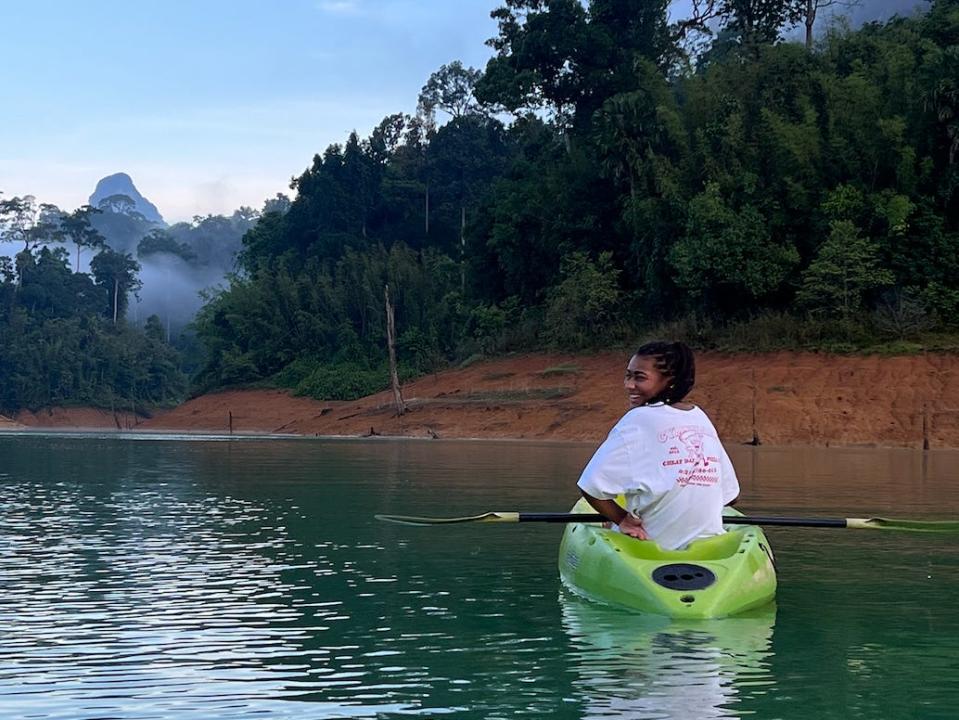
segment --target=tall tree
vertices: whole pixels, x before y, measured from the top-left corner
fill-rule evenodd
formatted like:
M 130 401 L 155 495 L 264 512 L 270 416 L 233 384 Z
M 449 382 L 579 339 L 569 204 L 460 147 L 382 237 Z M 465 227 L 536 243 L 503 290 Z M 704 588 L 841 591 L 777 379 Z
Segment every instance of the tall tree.
M 108 248 L 104 248 L 91 260 L 91 269 L 97 286 L 101 288 L 102 296 L 105 301 L 104 314 L 112 318 L 114 326 L 125 315 L 129 302 L 128 293 L 136 293 L 143 285 L 137 275 L 141 267 L 131 255 L 116 252 Z
M 609 96 L 635 89 L 634 63 L 643 58 L 663 65 L 671 53 L 666 17 L 667 0 L 591 0 L 586 6 L 579 0 L 506 0 L 505 5 L 490 13 L 498 22 L 499 36 L 488 42 L 498 53 L 489 62 L 477 89 L 480 99 L 513 112 L 528 109 L 548 109 L 559 128 L 581 130 L 588 128 L 594 113 Z
M 761 46 L 776 43 L 784 27 L 791 26 L 800 20 L 806 10 L 808 0 L 725 0 L 721 13 L 725 20 L 725 26 L 734 32 L 742 48 L 753 56 L 758 58 Z
M 881 267 L 878 249 L 873 242 L 861 236 L 853 224 L 846 220 L 833 222 L 829 238 L 824 242 L 815 259 L 803 274 L 803 285 L 797 296 L 799 303 L 812 311 L 849 318 L 851 314 L 861 309 L 865 294 L 869 291 L 894 283 L 894 277 L 890 270 Z
M 16 197 L 0 200 L 0 239 L 10 242 L 24 242 L 24 251 L 29 251 L 38 244 L 51 240 L 53 228 L 52 218 L 60 212 L 54 205 L 42 204 L 38 205 L 34 196 L 26 195 L 21 197 Z
M 454 61 L 443 66 L 431 75 L 421 91 L 418 100 L 418 111 L 421 115 L 431 118 L 435 115 L 436 110 L 440 110 L 450 115 L 453 119 L 480 112 L 480 106 L 475 96 L 475 86 L 482 76 L 482 72 L 471 67 L 464 67 L 460 61 Z
M 61 216 L 58 226 L 54 233 L 55 239 L 61 242 L 72 242 L 76 248 L 76 263 L 75 272 L 80 272 L 80 263 L 81 249 L 86 248 L 95 249 L 105 246 L 105 239 L 91 224 L 91 216 L 102 211 L 85 204 L 72 213 Z M 110 196 L 114 197 L 127 197 L 125 196 Z

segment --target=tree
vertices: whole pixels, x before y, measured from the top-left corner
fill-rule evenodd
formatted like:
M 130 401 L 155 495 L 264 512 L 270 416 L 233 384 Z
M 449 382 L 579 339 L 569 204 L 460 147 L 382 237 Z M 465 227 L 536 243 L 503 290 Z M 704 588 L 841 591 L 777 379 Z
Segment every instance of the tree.
M 754 57 L 758 57 L 760 45 L 773 44 L 778 38 L 783 27 L 796 23 L 803 16 L 808 0 L 724 0 L 723 14 L 726 19 L 726 26 L 737 34 L 741 46 L 751 52 Z
M 163 253 L 176 256 L 189 263 L 196 260 L 196 255 L 190 247 L 184 243 L 177 242 L 167 231 L 160 229 L 154 229 L 140 241 L 137 247 L 137 257 L 143 258 L 155 254 Z
M 568 347 L 579 348 L 595 341 L 602 332 L 608 332 L 609 321 L 616 309 L 620 299 L 618 280 L 619 271 L 613 266 L 611 252 L 602 253 L 594 263 L 585 253 L 577 251 L 566 256 L 562 261 L 560 282 L 548 290 L 546 296 L 546 329 L 548 337 L 557 344 Z
M 269 213 L 277 213 L 281 215 L 287 213 L 292 203 L 290 199 L 287 195 L 281 193 L 277 193 L 274 198 L 270 198 L 265 201 L 260 217 Z
M 388 163 L 401 145 L 404 134 L 411 119 L 403 113 L 395 113 L 384 118 L 373 130 L 368 141 L 368 151 L 373 161 L 380 166 Z
M 460 61 L 453 61 L 432 74 L 420 92 L 418 103 L 418 112 L 425 117 L 433 118 L 437 109 L 444 111 L 454 119 L 479 112 L 480 106 L 474 94 L 476 85 L 482 76 L 482 72 L 471 67 L 464 67 Z
M 387 346 L 388 350 L 391 387 L 397 416 L 401 416 L 409 411 L 403 397 L 397 370 L 396 351 L 396 337 L 394 308 L 391 302 L 388 283 L 384 287 Z
M 804 0 L 805 6 L 802 12 L 802 18 L 805 28 L 805 45 L 808 51 L 812 49 L 814 37 L 813 34 L 814 25 L 819 15 L 820 11 L 826 10 L 832 7 L 840 7 L 849 9 L 860 6 L 863 0 Z
M 446 231 L 441 235 L 435 231 L 433 244 L 442 248 L 465 263 L 468 213 L 475 207 L 477 199 L 501 171 L 508 151 L 507 138 L 499 121 L 478 116 L 465 116 L 454 119 L 439 129 L 429 146 L 427 155 L 429 176 L 438 188 L 434 196 L 434 216 L 439 216 Z
M 102 248 L 105 244 L 105 239 L 91 224 L 91 216 L 102 211 L 86 205 L 67 215 L 62 215 L 59 221 L 59 225 L 54 233 L 54 238 L 61 242 L 72 242 L 76 247 L 76 272 L 80 273 L 80 257 L 82 248 Z M 125 196 L 110 196 L 114 197 L 127 197 Z
M 776 290 L 800 259 L 795 247 L 777 243 L 771 238 L 767 221 L 755 207 L 747 205 L 734 210 L 723 197 L 717 184 L 711 184 L 690 202 L 685 235 L 674 246 L 671 259 L 677 273 L 676 281 L 714 312 L 741 307 L 742 296 L 755 300 Z M 725 308 L 719 304 L 721 297 L 728 304 Z
M 586 130 L 595 111 L 609 96 L 636 89 L 634 65 L 641 58 L 663 64 L 671 53 L 666 18 L 667 0 L 591 0 L 586 7 L 580 0 L 506 0 L 505 5 L 490 14 L 498 23 L 499 36 L 489 42 L 497 54 L 488 62 L 485 73 L 476 89 L 480 100 L 513 112 L 525 109 L 547 109 L 560 129 Z
M 640 87 L 632 92 L 619 94 L 608 99 L 594 115 L 594 139 L 605 169 L 615 178 L 627 180 L 630 200 L 635 202 L 639 194 L 646 196 L 659 196 L 669 193 L 678 178 L 665 178 L 674 162 L 681 160 L 685 150 L 686 137 L 674 98 L 667 85 L 665 79 L 650 61 L 637 62 L 636 73 L 642 78 Z
M 234 211 L 230 218 L 234 225 L 239 226 L 244 231 L 253 226 L 259 218 L 260 214 L 256 209 L 248 206 L 242 206 Z
M 862 308 L 866 292 L 893 284 L 894 278 L 892 272 L 880 266 L 879 254 L 876 245 L 860 235 L 854 224 L 846 220 L 832 222 L 830 236 L 823 244 L 814 260 L 803 274 L 801 288 L 796 298 L 799 304 L 814 313 L 840 316 L 845 320 Z
M 136 201 L 127 195 L 121 193 L 111 195 L 100 200 L 97 206 L 99 211 L 134 216 L 139 216 L 138 219 L 145 219 L 144 216 L 136 211 Z
M 512 112 L 522 109 L 550 109 L 555 118 L 569 118 L 581 97 L 580 80 L 571 69 L 580 66 L 578 55 L 588 22 L 586 9 L 576 0 L 560 0 L 553 2 L 538 0 L 506 0 L 506 4 L 490 13 L 498 23 L 498 36 L 487 42 L 497 53 L 488 63 L 482 80 L 476 89 L 481 101 L 502 107 Z
M 141 267 L 131 255 L 116 252 L 108 248 L 104 248 L 91 260 L 91 268 L 96 284 L 101 290 L 103 298 L 107 301 L 103 309 L 106 317 L 111 317 L 115 326 L 120 317 L 124 317 L 129 303 L 128 294 L 135 293 L 143 286 L 137 275 Z
M 0 201 L 0 239 L 9 242 L 24 242 L 24 251 L 29 251 L 38 244 L 51 240 L 53 229 L 52 219 L 60 212 L 54 205 L 41 204 L 38 208 L 35 196 L 29 195 L 20 197 L 14 197 Z
M 346 221 L 346 230 L 360 235 L 364 238 L 368 237 L 370 215 L 375 204 L 379 183 L 378 170 L 360 142 L 358 135 L 354 130 L 350 135 L 344 148 L 341 165 L 337 170 L 342 201 L 340 208 Z

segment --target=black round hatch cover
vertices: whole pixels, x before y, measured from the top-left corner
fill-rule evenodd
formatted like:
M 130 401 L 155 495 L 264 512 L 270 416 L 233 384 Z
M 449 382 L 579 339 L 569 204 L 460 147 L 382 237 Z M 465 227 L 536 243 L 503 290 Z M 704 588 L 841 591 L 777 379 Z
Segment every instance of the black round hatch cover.
M 699 565 L 682 563 L 676 563 L 661 566 L 655 569 L 652 574 L 653 580 L 662 587 L 675 590 L 700 590 L 712 585 L 716 579 L 715 574 L 707 568 Z

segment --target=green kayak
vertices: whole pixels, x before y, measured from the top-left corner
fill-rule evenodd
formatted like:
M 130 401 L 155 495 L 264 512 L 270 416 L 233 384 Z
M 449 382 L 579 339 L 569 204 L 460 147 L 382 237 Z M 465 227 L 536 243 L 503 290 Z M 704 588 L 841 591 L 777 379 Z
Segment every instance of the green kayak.
M 651 541 L 641 541 L 608 529 L 597 523 L 573 523 L 566 526 L 559 552 L 559 569 L 563 582 L 575 592 L 594 600 L 651 614 L 688 619 L 722 618 L 764 605 L 774 599 L 777 583 L 772 551 L 764 533 L 757 525 L 730 525 L 725 534 L 696 541 L 683 550 L 666 551 Z M 590 512 L 592 508 L 582 498 L 571 510 L 575 513 Z M 725 508 L 726 515 L 741 515 L 735 509 Z

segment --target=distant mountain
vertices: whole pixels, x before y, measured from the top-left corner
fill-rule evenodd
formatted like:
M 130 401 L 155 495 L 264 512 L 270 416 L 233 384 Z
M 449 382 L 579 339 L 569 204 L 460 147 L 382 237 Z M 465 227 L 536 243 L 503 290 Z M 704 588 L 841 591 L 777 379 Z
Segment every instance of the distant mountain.
M 129 175 L 125 173 L 117 173 L 103 178 L 97 183 L 96 188 L 89 199 L 89 204 L 94 207 L 99 207 L 103 200 L 112 196 L 123 195 L 134 201 L 133 210 L 143 216 L 148 222 L 160 225 L 166 225 L 157 208 L 138 191 Z M 122 212 L 122 210 L 113 209 L 114 212 Z

